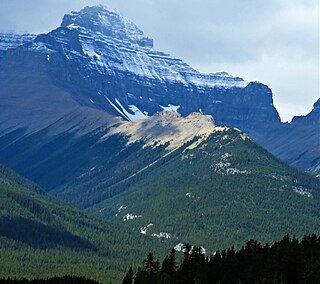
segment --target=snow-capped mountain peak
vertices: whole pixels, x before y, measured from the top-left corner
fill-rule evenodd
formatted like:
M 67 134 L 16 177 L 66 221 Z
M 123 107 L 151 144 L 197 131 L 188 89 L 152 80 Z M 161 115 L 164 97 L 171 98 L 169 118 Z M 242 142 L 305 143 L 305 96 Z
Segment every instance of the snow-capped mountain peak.
M 77 12 L 72 12 L 64 16 L 61 26 L 47 34 L 40 35 L 29 44 L 21 47 L 21 52 L 29 52 L 41 59 L 48 73 L 63 85 L 77 86 L 76 98 L 81 104 L 106 111 L 113 115 L 120 116 L 126 120 L 132 121 L 154 115 L 155 113 L 168 109 L 176 111 L 185 116 L 193 112 L 212 115 L 220 125 L 234 126 L 247 130 L 244 126 L 260 125 L 260 121 L 281 121 L 273 105 L 271 90 L 265 85 L 255 82 L 248 82 L 224 72 L 206 74 L 199 72 L 183 61 L 153 48 L 152 40 L 144 36 L 143 32 L 133 23 L 114 10 L 99 6 L 85 8 Z
M 95 32 L 99 32 L 104 35 L 112 37 L 115 39 L 128 40 L 132 43 L 147 47 L 153 47 L 153 40 L 148 38 L 144 36 L 143 32 L 132 22 L 123 16 L 117 11 L 106 7 L 101 5 L 98 6 L 86 7 L 78 12 L 73 12 L 65 15 L 62 22 L 61 27 L 82 27 L 88 30 Z
M 136 76 L 137 81 L 141 79 L 151 85 L 156 83 L 152 81 L 160 82 L 165 85 L 175 83 L 179 83 L 190 89 L 199 88 L 214 88 L 218 87 L 231 88 L 235 87 L 240 88 L 246 87 L 249 84 L 241 78 L 232 76 L 225 72 L 214 73 L 210 74 L 203 74 L 197 71 L 180 59 L 173 57 L 168 54 L 158 51 L 153 48 L 153 40 L 145 36 L 141 30 L 132 22 L 116 11 L 102 6 L 95 6 L 91 7 L 86 7 L 78 12 L 72 12 L 64 16 L 60 28 L 54 30 L 47 35 L 40 35 L 30 48 L 42 51 L 47 54 L 54 52 L 63 53 L 68 61 L 90 61 L 89 65 L 92 72 L 97 72 L 102 75 L 118 73 L 122 73 L 122 76 Z M 130 104 L 135 105 L 135 101 Z M 144 112 L 149 110 L 142 109 Z M 83 71 L 87 73 L 88 69 Z

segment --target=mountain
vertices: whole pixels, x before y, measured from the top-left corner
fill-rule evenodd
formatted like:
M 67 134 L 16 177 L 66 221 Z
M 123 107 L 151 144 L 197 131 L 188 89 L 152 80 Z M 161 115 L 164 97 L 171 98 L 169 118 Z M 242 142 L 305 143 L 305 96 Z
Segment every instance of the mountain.
M 0 115 L 0 145 L 10 146 L 10 151 L 3 149 L 4 154 L 0 154 L 0 161 L 24 175 L 38 182 L 46 189 L 62 184 L 62 180 L 57 178 L 58 174 L 54 174 L 56 166 L 50 164 L 52 175 L 46 178 L 38 167 L 44 163 L 50 163 L 50 155 L 56 155 L 59 160 L 58 153 L 43 153 L 44 149 L 51 148 L 53 143 L 57 148 L 62 135 L 65 143 L 59 147 L 65 149 L 65 145 L 81 143 L 83 136 L 109 128 L 121 119 L 134 120 L 150 116 L 165 109 L 173 109 L 186 116 L 195 111 L 213 116 L 217 125 L 240 128 L 263 146 L 293 165 L 306 170 L 314 158 L 312 149 L 317 145 L 314 140 L 299 142 L 312 153 L 300 162 L 291 162 L 297 158 L 290 154 L 282 155 L 281 146 L 266 142 L 273 132 L 282 134 L 282 129 L 287 127 L 281 123 L 277 112 L 273 105 L 272 92 L 267 86 L 257 82 L 245 82 L 242 78 L 232 76 L 225 72 L 202 74 L 180 60 L 153 48 L 153 40 L 145 36 L 137 26 L 114 10 L 99 6 L 95 6 L 65 15 L 59 28 L 39 36 L 1 34 L 0 85 L 1 92 Z M 21 140 L 27 140 L 33 145 L 33 150 L 26 153 L 26 146 L 21 148 Z M 26 163 L 34 153 L 42 153 L 42 158 L 31 164 Z M 51 179 L 50 186 L 42 181 L 42 178 Z M 19 153 L 20 157 L 17 162 L 17 156 L 8 153 Z M 293 143 L 291 149 L 296 151 Z M 78 169 L 72 169 L 72 174 Z
M 92 108 L 105 110 L 112 114 L 121 116 L 130 120 L 126 112 L 134 114 L 151 115 L 170 105 L 176 106 L 183 115 L 196 111 L 213 115 L 218 123 L 248 129 L 259 126 L 263 123 L 280 123 L 278 114 L 273 106 L 271 90 L 265 85 L 255 82 L 244 82 L 242 78 L 233 77 L 225 72 L 209 74 L 201 74 L 182 61 L 169 55 L 153 49 L 153 41 L 145 36 L 132 22 L 111 10 L 99 6 L 95 7 L 87 7 L 80 11 L 65 15 L 60 27 L 47 34 L 38 36 L 30 43 L 22 46 L 13 51 L 9 50 L 3 63 L 5 68 L 12 61 L 21 66 L 32 59 L 34 66 L 41 66 L 55 83 L 68 89 L 79 103 Z
M 299 162 L 293 154 L 282 155 L 281 145 L 266 142 L 271 134 L 286 132 L 287 125 L 281 124 L 279 116 L 273 105 L 272 92 L 267 86 L 257 82 L 245 82 L 242 78 L 232 76 L 225 72 L 202 74 L 179 59 L 153 49 L 153 40 L 145 36 L 137 26 L 114 10 L 99 6 L 95 6 L 65 15 L 60 26 L 47 34 L 37 35 L 22 35 L 0 34 L 2 60 L 0 62 L 0 85 L 2 97 L 0 120 L 0 142 L 4 139 L 7 143 L 8 136 L 18 137 L 48 128 L 59 129 L 58 134 L 62 133 L 66 125 L 75 132 L 78 124 L 87 133 L 92 130 L 91 125 L 96 129 L 115 122 L 111 118 L 117 116 L 127 120 L 134 120 L 152 115 L 164 109 L 177 109 L 184 117 L 194 112 L 212 115 L 218 125 L 238 128 L 247 133 L 260 144 L 294 166 L 307 170 L 315 157 L 308 155 Z M 298 143 L 311 152 L 317 145 L 314 140 L 308 141 L 304 140 Z M 22 174 L 26 174 L 14 162 L 0 157 L 0 161 L 12 166 Z M 299 152 L 298 145 L 291 144 L 293 151 Z
M 290 123 L 284 124 L 280 127 L 273 127 L 265 130 L 267 135 L 261 135 L 260 137 L 256 137 L 257 142 L 263 144 L 266 149 L 279 158 L 285 161 L 289 164 L 299 169 L 308 171 L 316 175 L 320 173 L 320 99 L 318 99 L 314 106 L 312 111 L 308 115 L 304 116 L 294 117 Z
M 50 190 L 50 193 L 65 201 L 83 209 L 91 206 L 105 199 L 118 194 L 122 190 L 117 188 L 117 184 L 143 173 L 153 166 L 156 166 L 172 154 L 175 155 L 176 150 L 184 144 L 196 139 L 200 139 L 220 127 L 214 127 L 212 117 L 194 113 L 184 118 L 180 114 L 170 111 L 165 111 L 143 120 L 137 120 L 133 122 L 123 121 L 111 128 L 100 137 L 99 142 L 90 147 L 83 155 L 88 158 L 89 162 L 77 175 L 70 178 L 60 186 L 55 187 Z
M 29 181 L 17 175 L 9 169 L 0 166 L 0 245 L 1 249 L 0 266 L 0 277 L 25 278 L 63 276 L 67 274 L 80 275 L 101 281 L 102 283 L 119 282 L 125 269 L 134 263 L 138 264 L 143 258 L 142 250 L 146 253 L 150 250 L 164 251 L 163 245 L 150 239 L 141 239 L 127 230 L 123 226 L 102 222 L 93 217 L 59 202 L 48 196 L 41 188 Z
M 78 184 L 90 191 L 90 197 L 101 201 L 96 204 L 87 204 L 87 211 L 117 223 L 123 223 L 138 234 L 173 241 L 177 244 L 182 243 L 190 243 L 210 249 L 219 249 L 234 245 L 239 246 L 250 237 L 266 242 L 272 241 L 287 233 L 301 236 L 306 233 L 319 232 L 319 209 L 320 202 L 319 180 L 292 168 L 277 159 L 255 143 L 247 136 L 239 130 L 214 126 L 210 118 L 199 115 L 191 115 L 185 118 L 171 112 L 160 114 L 149 119 L 126 123 L 115 128 L 110 134 L 121 133 L 128 136 L 128 142 L 131 147 L 136 143 L 142 143 L 142 148 L 161 151 L 165 145 L 167 153 L 141 169 L 118 180 L 106 180 L 92 173 L 82 177 Z M 68 190 L 71 197 L 80 191 L 75 184 L 57 193 L 62 199 Z M 133 156 L 139 164 L 142 155 L 150 152 L 145 151 Z M 120 163 L 121 167 L 126 170 L 127 163 Z M 171 132 L 179 133 L 175 136 L 165 134 Z M 195 129 L 201 129 L 200 133 L 196 134 Z M 193 132 L 195 136 L 187 136 Z M 182 137 L 188 137 L 185 141 Z M 115 173 L 112 177 L 116 179 Z
M 60 27 L 47 34 L 38 36 L 32 41 L 13 49 L 10 43 L 4 55 L 0 60 L 0 87 L 1 91 L 0 116 L 0 162 L 38 183 L 47 190 L 60 186 L 83 171 L 90 163 L 89 149 L 96 148 L 96 144 L 104 132 L 122 119 L 133 120 L 146 117 L 164 109 L 178 109 L 183 115 L 187 115 L 193 111 L 212 112 L 216 123 L 222 124 L 230 122 L 236 126 L 247 125 L 249 129 L 260 122 L 264 125 L 278 120 L 278 115 L 272 104 L 271 91 L 264 85 L 257 83 L 247 83 L 240 79 L 221 73 L 206 75 L 196 71 L 182 61 L 152 49 L 152 42 L 133 23 L 111 10 L 98 6 L 84 9 L 65 16 Z

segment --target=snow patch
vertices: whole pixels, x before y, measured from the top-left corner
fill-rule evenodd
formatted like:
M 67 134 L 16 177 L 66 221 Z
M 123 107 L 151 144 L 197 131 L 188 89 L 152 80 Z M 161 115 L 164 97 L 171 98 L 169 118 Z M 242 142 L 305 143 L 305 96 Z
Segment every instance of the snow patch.
M 104 96 L 113 107 L 116 111 L 122 115 L 126 120 L 130 120 L 129 119 L 117 106 L 113 103 L 111 101 L 107 96 Z
M 122 205 L 118 208 L 118 211 L 119 213 L 124 210 L 128 208 L 127 207 Z
M 136 98 L 134 94 L 128 92 L 127 95 L 129 97 L 135 99 Z
M 186 245 L 182 243 L 178 243 L 174 248 L 175 251 L 180 252 L 186 252 L 185 246 Z M 201 251 L 202 254 L 206 254 L 206 249 L 202 246 L 200 247 Z M 190 253 L 191 253 L 194 247 L 195 246 L 191 246 L 191 250 Z
M 131 220 L 138 219 L 136 218 L 140 218 L 143 216 L 141 215 L 135 215 L 131 213 L 129 213 L 123 216 L 123 221 L 125 222 Z
M 148 226 L 142 227 L 140 229 L 140 233 L 146 235 L 147 233 L 148 228 L 152 227 L 155 225 L 151 223 L 147 225 Z
M 171 239 L 171 234 L 169 233 L 163 232 L 161 232 L 158 234 L 155 233 L 150 236 L 156 237 L 160 239 Z
M 249 141 L 250 138 L 246 135 L 242 133 L 241 132 L 240 136 L 243 141 L 247 140 L 248 139 Z
M 115 100 L 120 107 L 122 111 L 129 120 L 132 121 L 143 119 L 150 117 L 142 113 L 140 109 L 133 105 L 130 105 L 128 106 L 129 108 L 134 114 L 129 113 L 125 108 L 120 102 L 118 99 L 115 99 Z
M 178 243 L 174 248 L 175 251 L 181 252 L 185 251 L 184 248 L 185 245 L 182 243 Z
M 148 113 L 144 112 L 141 112 L 140 109 L 133 105 L 130 105 L 128 106 L 130 110 L 134 113 L 134 115 L 128 114 L 129 117 L 131 121 L 142 119 L 144 119 L 148 117 Z
M 160 105 L 160 106 L 163 110 L 168 111 L 178 112 L 178 110 L 181 106 L 179 105 L 177 106 L 170 104 L 169 103 L 167 107 L 163 106 Z
M 71 30 L 73 29 L 77 29 L 82 28 L 78 25 L 76 25 L 72 23 L 73 24 L 68 25 L 67 28 Z
M 249 171 L 245 170 L 240 170 L 236 168 L 227 168 L 226 171 L 227 175 L 243 174 L 247 174 L 246 175 L 250 173 Z
M 313 195 L 309 192 L 308 191 L 308 190 L 302 187 L 296 188 L 298 187 L 293 187 L 293 190 L 294 192 L 303 196 L 305 196 L 309 198 L 313 198 Z

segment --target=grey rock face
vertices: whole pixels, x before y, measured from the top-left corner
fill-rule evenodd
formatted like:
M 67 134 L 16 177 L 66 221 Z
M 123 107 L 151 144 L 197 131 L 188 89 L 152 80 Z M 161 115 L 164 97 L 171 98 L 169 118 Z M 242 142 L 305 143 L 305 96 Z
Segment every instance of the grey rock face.
M 31 42 L 36 36 L 37 35 L 29 34 L 20 34 L 4 33 L 0 33 L 0 51 L 4 51 L 6 50 L 15 48 L 19 46 L 28 42 Z
M 37 35 L 27 34 L 20 34 L 4 33 L 0 33 L 0 57 L 5 55 L 5 51 L 9 49 L 13 49 L 28 42 L 31 42 L 36 36 Z
M 64 17 L 61 27 L 45 35 L 38 36 L 31 45 L 23 47 L 26 52 L 36 52 L 43 55 L 43 60 L 48 60 L 47 67 L 51 77 L 57 84 L 68 86 L 75 97 L 81 104 L 104 110 L 127 119 L 135 119 L 136 112 L 146 115 L 151 115 L 171 106 L 175 106 L 181 114 L 185 116 L 193 112 L 199 112 L 212 115 L 217 124 L 241 128 L 250 133 L 252 129 L 258 129 L 267 124 L 280 124 L 279 116 L 273 105 L 272 92 L 267 86 L 256 82 L 246 82 L 242 79 L 225 73 L 201 74 L 182 61 L 167 54 L 154 50 L 151 43 L 133 23 L 114 12 L 98 6 L 86 8 L 77 13 L 72 13 Z

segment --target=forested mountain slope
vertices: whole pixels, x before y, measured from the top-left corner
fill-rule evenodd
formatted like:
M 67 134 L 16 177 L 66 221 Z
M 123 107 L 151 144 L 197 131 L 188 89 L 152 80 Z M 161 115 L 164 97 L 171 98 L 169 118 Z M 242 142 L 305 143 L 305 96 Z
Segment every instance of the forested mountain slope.
M 320 224 L 320 210 L 319 179 L 300 172 L 288 166 L 274 157 L 238 130 L 223 128 L 215 128 L 204 138 L 197 137 L 171 152 L 148 167 L 125 179 L 101 190 L 116 193 L 87 210 L 119 223 L 124 223 L 138 234 L 152 236 L 156 238 L 173 240 L 178 244 L 187 242 L 213 248 L 223 248 L 233 245 L 239 245 L 252 237 L 265 242 L 275 240 L 288 232 L 301 236 L 307 233 L 319 232 Z
M 129 264 L 136 263 L 143 258 L 143 251 L 147 252 L 152 249 L 163 252 L 162 243 L 149 239 L 142 239 L 121 226 L 100 221 L 95 218 L 61 203 L 48 196 L 37 186 L 15 174 L 6 168 L 0 166 L 0 277 L 25 278 L 63 276 L 68 274 L 86 276 L 107 283 L 120 280 L 124 270 Z

